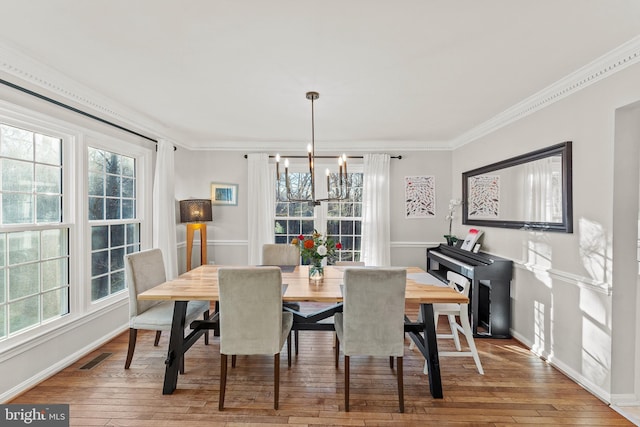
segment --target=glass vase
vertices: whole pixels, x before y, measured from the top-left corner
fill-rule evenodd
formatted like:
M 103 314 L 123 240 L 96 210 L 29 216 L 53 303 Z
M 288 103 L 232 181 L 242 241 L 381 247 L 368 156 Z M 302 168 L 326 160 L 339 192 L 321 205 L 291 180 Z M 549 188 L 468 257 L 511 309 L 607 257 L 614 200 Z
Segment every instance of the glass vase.
M 324 276 L 324 268 L 321 261 L 319 262 L 315 262 L 309 265 L 309 279 L 317 282 L 322 280 Z

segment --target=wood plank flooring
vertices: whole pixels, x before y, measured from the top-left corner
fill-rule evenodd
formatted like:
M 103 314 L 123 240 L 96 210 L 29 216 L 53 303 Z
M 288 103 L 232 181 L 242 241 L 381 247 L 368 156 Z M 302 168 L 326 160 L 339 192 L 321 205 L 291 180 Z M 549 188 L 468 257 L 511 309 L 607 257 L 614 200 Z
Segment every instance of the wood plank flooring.
M 280 410 L 273 410 L 272 357 L 238 357 L 237 367 L 229 370 L 224 412 L 217 410 L 220 364 L 218 339 L 214 338 L 207 347 L 201 339 L 186 356 L 186 374 L 179 377 L 177 390 L 171 395 L 161 395 L 168 334 L 164 333 L 158 348 L 153 346 L 154 332 L 140 331 L 131 369 L 124 370 L 128 335 L 124 333 L 71 366 L 10 402 L 38 404 L 69 403 L 72 426 L 175 426 L 186 427 L 251 425 L 332 426 L 427 426 L 472 425 L 476 426 L 577 425 L 619 426 L 634 425 L 584 389 L 531 353 L 515 340 L 476 339 L 485 373 L 484 377 L 478 374 L 471 357 L 444 357 L 440 359 L 443 383 L 444 399 L 436 400 L 429 395 L 427 378 L 422 372 L 424 360 L 417 350 L 410 352 L 408 337 L 404 363 L 405 413 L 399 414 L 395 373 L 389 369 L 388 358 L 352 357 L 350 413 L 344 412 L 344 368 L 342 355 L 338 371 L 334 366 L 332 334 L 328 332 L 300 331 L 300 352 L 287 370 L 286 349 L 281 354 Z M 113 353 L 91 369 L 80 368 L 104 353 Z M 455 350 L 451 340 L 439 339 L 440 349 Z M 448 329 L 443 316 L 438 328 L 443 332 Z M 418 307 L 407 307 L 407 313 L 415 314 Z

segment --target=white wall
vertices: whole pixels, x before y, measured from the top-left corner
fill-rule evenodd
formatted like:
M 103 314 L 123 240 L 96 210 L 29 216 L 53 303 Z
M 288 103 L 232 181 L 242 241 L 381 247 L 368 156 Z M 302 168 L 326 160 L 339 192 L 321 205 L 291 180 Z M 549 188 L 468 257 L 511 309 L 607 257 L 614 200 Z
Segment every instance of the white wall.
M 390 152 L 391 155 L 402 155 L 402 160 L 392 159 L 390 168 L 391 182 L 391 259 L 393 265 L 426 265 L 425 248 L 445 241 L 442 235 L 447 234 L 448 224 L 445 220 L 449 201 L 454 191 L 458 198 L 461 192 L 460 179 L 456 180 L 452 191 L 452 176 L 450 171 L 451 151 Z M 229 151 L 191 151 L 181 148 L 176 151 L 176 200 L 191 198 L 210 198 L 210 182 L 222 182 L 238 184 L 238 206 L 213 206 L 213 220 L 207 228 L 209 262 L 234 265 L 246 264 L 247 260 L 247 161 L 244 157 L 245 152 Z M 437 217 L 417 219 L 406 219 L 404 208 L 404 177 L 414 175 L 432 175 L 436 177 Z M 180 272 L 185 270 L 185 226 L 179 223 L 177 235 Z M 195 237 L 192 267 L 200 264 L 199 237 Z M 362 153 L 348 153 L 356 156 Z
M 628 339 L 629 335 L 637 337 L 639 332 L 637 328 L 638 288 L 632 285 L 638 280 L 637 248 L 638 186 L 640 175 L 640 102 L 618 109 L 615 114 L 614 173 L 614 202 L 613 225 L 614 229 L 613 250 L 613 283 L 629 283 L 631 285 L 616 287 L 613 294 L 612 333 L 614 345 L 612 351 L 612 393 L 619 402 L 633 401 L 637 400 L 633 393 L 640 368 L 634 364 L 638 360 L 637 341 Z
M 630 341 L 632 350 L 638 335 L 629 336 L 628 330 L 612 333 L 613 326 L 636 324 L 632 313 L 617 314 L 625 319 L 613 322 L 614 302 L 611 293 L 629 293 L 629 287 L 635 287 L 636 281 L 616 281 L 613 259 L 614 249 L 635 251 L 636 248 L 616 247 L 614 191 L 618 201 L 627 196 L 633 200 L 638 198 L 638 178 L 626 182 L 614 181 L 615 109 L 640 100 L 640 65 L 634 65 L 473 142 L 456 149 L 453 154 L 452 171 L 454 177 L 465 171 L 567 140 L 573 141 L 573 186 L 574 234 L 568 234 L 485 228 L 483 249 L 514 260 L 516 264 L 512 286 L 512 331 L 515 336 L 600 397 L 610 402 L 612 390 L 618 393 L 634 393 L 618 371 L 613 378 L 613 349 L 628 348 L 619 341 L 621 336 Z M 627 375 L 634 368 L 626 365 Z M 630 214 L 637 219 L 636 210 Z M 626 232 L 636 233 L 634 227 Z

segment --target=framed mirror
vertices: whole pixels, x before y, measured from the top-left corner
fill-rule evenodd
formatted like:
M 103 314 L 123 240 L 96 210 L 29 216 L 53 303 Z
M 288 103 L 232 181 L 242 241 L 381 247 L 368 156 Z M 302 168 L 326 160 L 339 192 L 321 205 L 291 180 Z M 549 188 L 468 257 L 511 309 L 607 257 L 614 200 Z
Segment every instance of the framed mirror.
M 559 144 L 505 160 L 463 173 L 463 224 L 483 226 L 573 233 L 572 204 L 572 161 L 571 140 Z

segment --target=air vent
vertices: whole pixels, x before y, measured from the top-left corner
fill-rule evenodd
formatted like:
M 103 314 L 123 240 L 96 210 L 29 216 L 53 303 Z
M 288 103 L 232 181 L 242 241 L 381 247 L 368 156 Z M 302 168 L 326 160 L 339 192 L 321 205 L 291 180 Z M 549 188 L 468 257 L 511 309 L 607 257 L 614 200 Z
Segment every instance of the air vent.
M 88 370 L 92 369 L 98 365 L 112 355 L 112 353 L 102 353 L 96 357 L 92 360 L 81 367 L 80 366 L 80 370 Z

